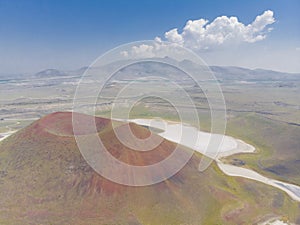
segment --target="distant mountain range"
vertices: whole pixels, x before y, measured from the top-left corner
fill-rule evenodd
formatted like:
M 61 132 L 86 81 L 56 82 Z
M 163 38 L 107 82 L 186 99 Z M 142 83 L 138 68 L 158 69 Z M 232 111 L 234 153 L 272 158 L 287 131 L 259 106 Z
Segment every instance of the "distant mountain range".
M 234 80 L 241 81 L 291 81 L 300 80 L 300 73 L 294 73 L 280 72 L 271 70 L 259 69 L 249 69 L 240 67 L 230 66 L 210 66 L 211 71 L 213 72 L 217 79 L 221 80 L 234 81 Z M 34 77 L 41 78 L 45 78 L 65 76 L 81 76 L 89 67 L 83 67 L 79 69 L 72 71 L 63 71 L 55 69 L 47 69 L 34 74 Z M 186 60 L 178 63 L 183 65 L 193 67 L 193 62 Z M 135 71 L 143 69 L 141 66 L 135 65 L 131 70 Z M 98 67 L 93 67 L 95 68 L 90 68 L 91 71 L 97 71 Z M 166 74 L 166 68 L 161 70 Z M 149 69 L 149 65 L 148 67 L 144 69 Z
M 236 80 L 257 81 L 268 81 L 283 80 L 287 81 L 288 80 L 299 80 L 300 78 L 300 73 L 292 73 L 280 72 L 271 70 L 259 69 L 255 69 L 253 70 L 240 67 L 226 66 L 210 66 L 210 68 L 214 73 L 217 78 L 227 80 Z

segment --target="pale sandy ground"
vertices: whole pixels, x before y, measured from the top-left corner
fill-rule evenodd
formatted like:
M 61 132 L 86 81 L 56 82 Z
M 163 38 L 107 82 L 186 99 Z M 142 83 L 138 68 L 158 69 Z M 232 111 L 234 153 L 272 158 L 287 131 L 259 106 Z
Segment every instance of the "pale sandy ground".
M 157 121 L 149 119 L 135 119 L 130 121 L 141 125 L 154 127 L 165 131 L 159 134 L 159 135 L 171 141 L 181 144 L 197 151 L 203 154 L 216 160 L 221 158 L 227 156 L 238 153 L 251 153 L 255 151 L 254 147 L 248 144 L 243 141 L 229 136 L 217 134 L 212 134 L 207 132 L 203 132 L 191 126 L 187 125 L 183 125 L 179 123 L 171 123 L 164 121 Z
M 283 221 L 277 218 L 274 218 L 270 219 L 262 223 L 257 224 L 259 225 L 295 225 L 295 224 L 283 222 Z
M 130 121 L 141 125 L 155 127 L 165 131 L 159 134 L 159 135 L 173 142 L 178 143 L 201 153 L 215 160 L 222 171 L 229 176 L 235 176 L 242 177 L 258 181 L 272 186 L 282 190 L 288 194 L 293 199 L 300 202 L 300 187 L 298 186 L 267 178 L 252 170 L 240 167 L 222 163 L 220 158 L 238 153 L 254 153 L 255 148 L 241 140 L 228 136 L 217 134 L 213 134 L 200 131 L 191 126 L 178 123 L 170 123 L 165 121 L 161 121 L 148 119 L 136 119 Z
M 1 141 L 8 137 L 17 131 L 7 131 L 9 132 L 0 133 L 0 141 Z

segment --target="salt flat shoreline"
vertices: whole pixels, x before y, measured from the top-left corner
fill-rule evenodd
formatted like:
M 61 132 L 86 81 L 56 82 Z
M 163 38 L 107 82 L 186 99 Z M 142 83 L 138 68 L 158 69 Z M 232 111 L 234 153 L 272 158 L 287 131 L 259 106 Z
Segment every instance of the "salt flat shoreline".
M 228 136 L 224 135 L 222 141 L 218 147 L 218 152 L 212 152 L 205 150 L 209 145 L 210 138 L 214 135 L 220 135 L 218 134 L 212 134 L 205 132 L 200 131 L 193 127 L 185 124 L 175 123 L 174 122 L 170 123 L 167 121 L 161 121 L 156 123 L 149 119 L 134 119 L 128 121 L 142 125 L 157 128 L 165 131 L 157 134 L 166 139 L 190 148 L 201 153 L 202 154 L 215 160 L 220 169 L 228 176 L 234 176 L 241 177 L 253 180 L 267 184 L 279 189 L 285 192 L 294 200 L 300 202 L 300 188 L 299 186 L 268 178 L 252 170 L 224 163 L 220 160 L 221 158 L 240 153 L 255 153 L 255 147 L 241 140 Z M 191 143 L 191 140 L 183 138 L 181 136 L 182 131 L 191 133 L 186 136 L 194 137 L 197 136 L 198 138 L 197 142 Z
M 0 142 L 8 137 L 14 133 L 18 131 L 16 130 L 12 130 L 14 131 L 11 131 L 0 133 Z

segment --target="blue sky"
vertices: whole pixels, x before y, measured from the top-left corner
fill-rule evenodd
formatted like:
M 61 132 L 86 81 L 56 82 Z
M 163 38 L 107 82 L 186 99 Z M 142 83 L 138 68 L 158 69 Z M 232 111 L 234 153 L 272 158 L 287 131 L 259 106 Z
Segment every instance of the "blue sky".
M 181 32 L 188 20 L 197 20 L 201 18 L 211 21 L 220 16 L 236 16 L 240 22 L 246 25 L 250 23 L 265 11 L 270 9 L 274 14 L 275 22 L 269 26 L 273 28 L 264 40 L 253 43 L 244 43 L 233 48 L 224 48 L 198 53 L 208 64 L 219 65 L 231 65 L 255 68 L 266 68 L 294 72 L 300 72 L 300 49 L 300 1 L 296 0 L 273 0 L 225 1 L 221 0 L 199 1 L 158 0 L 146 1 L 115 1 L 111 0 L 95 1 L 59 1 L 53 0 L 45 1 L 41 0 L 25 1 L 0 0 L 0 73 L 6 73 L 35 72 L 47 68 L 74 69 L 90 64 L 93 60 L 106 51 L 121 44 L 133 41 L 153 39 L 157 36 L 164 38 L 164 33 L 176 27 Z

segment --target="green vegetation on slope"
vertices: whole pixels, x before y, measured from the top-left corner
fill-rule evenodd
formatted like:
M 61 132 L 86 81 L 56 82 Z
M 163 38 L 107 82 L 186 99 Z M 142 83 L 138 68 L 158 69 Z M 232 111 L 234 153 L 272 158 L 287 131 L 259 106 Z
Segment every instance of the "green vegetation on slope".
M 197 153 L 184 168 L 171 178 L 158 184 L 144 187 L 129 187 L 113 183 L 100 176 L 92 170 L 82 157 L 72 136 L 60 135 L 50 132 L 38 121 L 0 143 L 0 169 L 1 173 L 0 182 L 1 195 L 0 210 L 0 224 L 28 224 L 32 223 L 47 224 L 154 224 L 174 225 L 179 224 L 250 224 L 258 222 L 266 215 L 283 216 L 294 222 L 300 217 L 299 204 L 292 200 L 284 193 L 266 185 L 244 179 L 225 176 L 214 163 L 205 171 L 201 173 L 197 170 L 201 155 Z M 99 135 L 106 138 L 108 147 L 117 152 L 120 150 L 114 147 L 117 142 L 108 125 L 101 128 Z M 59 119 L 53 127 L 57 130 L 67 132 L 68 122 Z M 137 126 L 133 128 L 140 133 L 146 132 L 145 128 Z M 122 147 L 121 155 L 127 153 L 128 149 Z M 171 146 L 173 144 L 166 141 L 162 148 L 167 149 L 166 144 Z M 183 147 L 181 151 L 190 151 Z M 137 161 L 143 164 L 149 161 Z M 67 127 L 56 128 L 60 125 Z M 55 122 L 53 118 L 49 121 Z M 126 157 L 120 158 L 126 160 Z

